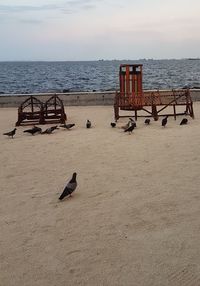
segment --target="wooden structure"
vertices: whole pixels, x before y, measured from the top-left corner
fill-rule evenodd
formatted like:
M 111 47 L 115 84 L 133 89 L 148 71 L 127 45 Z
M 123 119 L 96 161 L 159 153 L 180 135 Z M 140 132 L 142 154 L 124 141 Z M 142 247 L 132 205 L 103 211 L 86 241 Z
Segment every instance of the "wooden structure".
M 56 95 L 54 95 L 51 97 L 45 102 L 44 107 L 44 115 L 45 123 L 53 123 L 58 122 L 64 124 L 67 118 L 64 110 L 64 106 L 62 100 Z
M 193 105 L 189 89 L 181 89 L 169 91 L 143 91 L 142 84 L 142 64 L 138 65 L 120 65 L 119 76 L 120 87 L 120 91 L 116 93 L 114 107 L 115 118 L 116 122 L 120 117 L 127 117 L 134 116 L 137 121 L 137 116 L 152 116 L 156 121 L 160 115 L 174 116 L 175 120 L 177 115 L 189 115 L 194 119 Z M 135 113 L 132 115 L 120 115 L 118 111 L 123 110 L 133 111 Z M 163 112 L 167 107 L 172 107 L 173 113 L 165 113 Z M 138 115 L 138 111 L 144 111 L 148 115 Z M 184 111 L 177 110 L 177 106 L 184 108 Z
M 41 124 L 54 123 L 65 123 L 65 122 L 67 118 L 64 110 L 64 106 L 62 100 L 56 95 L 54 95 L 51 97 L 44 103 L 35 97 L 31 96 L 24 101 L 20 106 L 18 109 L 18 121 L 16 122 L 16 126 L 23 125 Z

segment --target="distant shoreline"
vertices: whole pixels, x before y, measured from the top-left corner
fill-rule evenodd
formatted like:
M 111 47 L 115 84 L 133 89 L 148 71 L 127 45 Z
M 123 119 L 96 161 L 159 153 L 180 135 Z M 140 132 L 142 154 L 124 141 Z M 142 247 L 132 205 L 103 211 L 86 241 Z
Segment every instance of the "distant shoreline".
M 187 58 L 187 60 L 200 60 L 200 58 Z
M 111 62 L 123 62 L 144 61 L 160 61 L 167 60 L 165 61 L 175 60 L 179 61 L 186 60 L 200 60 L 200 58 L 198 57 L 196 58 L 157 58 L 159 59 L 154 58 L 150 58 L 132 59 L 105 59 L 81 60 L 44 60 L 0 60 L 0 63 L 10 63 L 15 62 L 19 63 L 23 62 L 28 63 L 35 62 L 33 63 L 42 62 L 56 62 L 54 63 L 61 62 L 71 62 L 69 63 L 76 62 L 100 62 L 104 61 Z

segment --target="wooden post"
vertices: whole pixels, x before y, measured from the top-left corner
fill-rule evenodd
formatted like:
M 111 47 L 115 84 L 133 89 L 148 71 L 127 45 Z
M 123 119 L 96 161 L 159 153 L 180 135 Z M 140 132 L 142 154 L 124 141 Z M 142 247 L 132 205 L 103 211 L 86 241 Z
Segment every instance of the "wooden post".
M 155 121 L 159 120 L 158 119 L 158 117 L 157 108 L 155 104 L 153 104 L 152 107 L 152 115 Z
M 173 107 L 174 113 L 174 118 L 176 121 L 176 108 L 174 103 Z
M 135 110 L 135 119 L 137 122 L 137 110 Z
M 40 113 L 39 124 L 45 124 L 44 110 L 44 107 L 42 103 Z
M 31 95 L 31 110 L 33 114 L 33 97 Z

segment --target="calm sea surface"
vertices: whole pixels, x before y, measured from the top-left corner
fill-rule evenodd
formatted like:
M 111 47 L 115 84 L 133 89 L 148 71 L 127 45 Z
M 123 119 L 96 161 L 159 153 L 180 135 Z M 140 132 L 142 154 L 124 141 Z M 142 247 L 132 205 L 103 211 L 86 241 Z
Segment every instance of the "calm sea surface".
M 99 91 L 116 90 L 119 86 L 118 77 L 119 65 L 123 63 L 127 64 L 138 63 L 143 64 L 143 89 L 162 89 L 181 88 L 187 86 L 200 88 L 200 60 L 184 59 L 186 60 L 150 60 L 128 61 L 101 61 L 69 62 L 65 61 L 61 62 L 0 62 L 0 94 L 9 93 L 13 94 L 20 93 L 58 92 L 69 91 Z

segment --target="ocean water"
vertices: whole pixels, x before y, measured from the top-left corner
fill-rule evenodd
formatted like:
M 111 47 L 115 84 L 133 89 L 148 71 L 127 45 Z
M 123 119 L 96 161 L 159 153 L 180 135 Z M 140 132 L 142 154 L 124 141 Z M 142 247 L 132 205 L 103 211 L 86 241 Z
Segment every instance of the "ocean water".
M 200 59 L 166 60 L 151 60 L 120 61 L 116 60 L 110 61 L 103 60 L 97 61 L 90 61 L 70 62 L 66 61 L 54 62 L 0 62 L 0 95 L 8 93 L 12 95 L 19 93 L 61 92 L 66 91 L 102 91 L 115 90 L 119 88 L 119 81 L 118 76 L 120 64 L 143 64 L 143 89 L 164 89 L 181 88 L 187 86 L 194 88 L 200 88 Z

